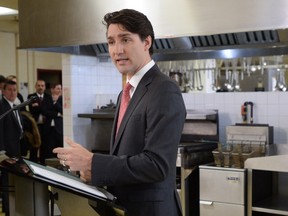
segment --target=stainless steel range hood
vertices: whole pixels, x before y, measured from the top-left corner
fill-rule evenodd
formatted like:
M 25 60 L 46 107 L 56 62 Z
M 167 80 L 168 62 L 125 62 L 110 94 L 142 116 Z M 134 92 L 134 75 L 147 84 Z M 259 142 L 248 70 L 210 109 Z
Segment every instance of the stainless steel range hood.
M 178 60 L 201 59 L 226 59 L 244 57 L 262 56 L 283 55 L 288 54 L 288 29 L 282 29 L 280 30 L 270 30 L 256 31 L 232 33 L 218 34 L 213 35 L 193 36 L 168 39 L 157 39 L 154 47 L 156 51 L 154 57 L 156 59 L 160 61 L 163 60 Z
M 288 1 L 284 0 L 256 0 L 252 1 L 248 0 L 237 1 L 225 0 L 206 0 L 202 1 L 194 0 L 158 0 L 156 5 L 154 0 L 136 1 L 125 1 L 120 4 L 118 0 L 107 0 L 103 1 L 87 0 L 83 1 L 75 0 L 42 0 L 40 4 L 38 0 L 19 0 L 19 22 L 20 48 L 27 49 L 33 49 L 45 51 L 104 57 L 108 57 L 108 49 L 105 37 L 105 28 L 102 23 L 103 16 L 108 12 L 125 8 L 133 8 L 142 12 L 147 15 L 153 24 L 156 36 L 154 47 L 155 53 L 153 57 L 156 61 L 220 58 L 229 58 L 272 55 L 288 55 L 288 15 L 287 11 Z M 154 7 L 143 7 L 150 2 Z M 177 13 L 174 8 L 182 12 Z

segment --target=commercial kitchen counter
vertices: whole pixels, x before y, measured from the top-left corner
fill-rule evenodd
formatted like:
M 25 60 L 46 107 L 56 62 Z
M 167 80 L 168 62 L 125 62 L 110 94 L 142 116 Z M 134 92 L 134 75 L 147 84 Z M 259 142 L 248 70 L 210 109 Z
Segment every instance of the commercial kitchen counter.
M 288 172 L 288 167 L 287 163 L 288 159 L 288 155 L 276 155 L 272 156 L 260 157 L 254 158 L 250 158 L 245 161 L 245 168 L 250 169 L 261 170 L 279 172 Z
M 78 114 L 79 119 L 80 118 L 90 118 L 91 120 L 91 134 L 93 146 L 92 151 L 96 152 L 107 153 L 109 152 L 110 144 L 110 138 L 112 130 L 113 123 L 115 110 L 102 110 L 94 113 L 88 113 Z
M 288 178 L 288 167 L 287 163 L 288 159 L 288 154 L 283 155 L 277 155 L 255 158 L 250 158 L 245 161 L 245 167 L 248 172 L 247 204 L 247 216 L 258 215 L 288 215 L 288 208 L 287 204 L 288 194 L 287 186 Z
M 107 112 L 103 111 L 104 112 L 94 113 L 90 113 L 78 114 L 78 117 L 81 118 L 90 118 L 91 120 L 94 119 L 114 119 L 114 112 L 108 111 Z

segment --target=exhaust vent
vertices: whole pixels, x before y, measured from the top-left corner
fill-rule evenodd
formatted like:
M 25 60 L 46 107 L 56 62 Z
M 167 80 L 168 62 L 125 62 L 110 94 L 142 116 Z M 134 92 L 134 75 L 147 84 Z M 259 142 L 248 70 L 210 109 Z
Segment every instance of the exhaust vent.
M 225 56 L 224 49 L 233 49 L 233 57 L 235 58 L 253 56 L 278 55 L 285 55 L 288 51 L 287 47 L 288 41 L 288 29 L 284 29 L 280 30 L 269 30 L 248 32 L 244 32 L 197 36 L 192 36 L 173 38 L 165 38 L 155 39 L 153 46 L 154 52 L 153 59 L 157 61 L 178 60 L 198 59 L 219 58 L 233 58 L 230 56 Z M 108 43 L 100 43 L 96 44 L 62 47 L 40 48 L 36 48 L 36 50 L 66 53 L 78 55 L 84 55 L 102 57 L 105 59 L 109 58 Z
M 246 45 L 253 45 L 262 44 L 275 43 L 280 42 L 277 31 L 275 30 L 268 30 L 266 31 L 255 31 L 251 32 L 235 33 L 221 34 L 206 36 L 194 36 L 190 37 L 191 42 L 193 47 L 201 48 L 204 47 L 214 47 L 225 46 Z
M 159 39 L 155 39 L 153 46 L 154 51 L 157 52 L 173 50 L 183 50 L 192 49 L 193 47 L 189 38 L 190 37 L 179 37 L 177 38 L 171 38 Z
M 106 43 L 101 43 L 97 44 L 91 45 L 92 46 L 94 51 L 95 51 L 96 55 L 107 54 L 108 54 L 108 44 Z
M 268 30 L 266 31 L 260 31 L 237 33 L 219 34 L 215 35 L 201 36 L 196 36 L 176 38 L 156 39 L 153 47 L 155 51 L 172 50 L 176 49 L 183 50 L 188 49 L 206 47 L 233 46 L 238 45 L 255 45 L 260 44 L 275 43 L 280 42 L 279 39 L 278 32 L 275 30 Z M 108 47 L 107 43 L 103 43 L 94 45 L 92 46 L 97 54 L 104 54 L 108 53 Z
M 171 39 L 155 39 L 153 48 L 154 50 L 158 50 L 161 51 L 159 50 L 173 49 L 174 47 L 173 43 L 172 43 Z
M 275 30 L 269 30 L 265 31 L 248 32 L 242 33 L 237 33 L 237 36 L 239 40 L 239 44 L 248 44 L 267 43 L 275 43 L 280 42 L 278 35 L 278 32 Z

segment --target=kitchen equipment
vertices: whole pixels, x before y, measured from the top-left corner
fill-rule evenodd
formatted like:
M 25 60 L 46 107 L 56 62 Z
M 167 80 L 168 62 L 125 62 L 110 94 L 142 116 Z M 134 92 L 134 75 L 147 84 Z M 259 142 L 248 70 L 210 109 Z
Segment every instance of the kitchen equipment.
M 268 146 L 273 143 L 273 127 L 266 124 L 236 124 L 235 126 L 226 126 L 226 139 L 227 139 L 225 144 L 218 144 L 218 148 L 213 151 L 214 161 L 216 166 L 221 167 L 244 168 L 244 162 L 249 158 L 256 157 L 260 157 L 264 156 L 270 152 Z
M 202 73 L 198 70 L 196 71 L 195 71 L 197 75 L 198 80 L 198 84 L 197 89 L 198 91 L 202 91 L 204 87 L 202 83 L 201 74 Z
M 247 183 L 247 171 L 244 167 L 244 163 L 247 158 L 265 156 L 267 153 L 267 146 L 273 143 L 273 127 L 266 124 L 238 124 L 226 127 L 226 143 L 222 144 L 218 143 L 218 148 L 213 151 L 216 166 L 212 165 L 203 165 L 199 166 L 200 186 L 200 216 L 220 216 L 225 215 L 242 216 L 246 216 L 247 197 L 246 199 Z
M 200 216 L 221 216 L 226 215 L 241 216 L 245 216 L 246 194 L 247 183 L 246 182 L 246 170 L 244 169 L 227 168 L 211 166 L 203 165 L 199 166 L 200 172 Z
M 241 112 L 243 123 L 248 123 L 252 124 L 253 122 L 253 106 L 254 106 L 253 102 L 249 101 L 246 101 L 241 107 Z
M 91 131 L 93 132 L 93 136 L 90 137 L 91 141 L 91 151 L 94 152 L 98 152 L 107 154 L 109 153 L 110 145 L 110 141 L 113 123 L 116 109 L 116 106 L 111 100 L 110 103 L 106 105 L 96 109 L 93 109 L 93 113 L 82 113 L 78 114 L 79 119 L 80 118 L 90 118 L 91 120 Z
M 263 86 L 263 79 L 260 77 L 259 77 L 257 82 L 257 86 L 255 87 L 255 91 L 265 91 L 265 88 Z
M 186 90 L 187 78 L 185 73 L 183 76 L 183 73 L 179 71 L 170 71 L 169 73 L 169 77 L 176 81 L 176 82 L 178 85 L 181 91 L 181 92 L 185 92 Z
M 218 110 L 187 110 L 187 114 L 182 133 L 181 140 L 178 146 L 177 173 L 176 184 L 177 182 L 177 188 L 180 194 L 183 212 L 183 216 L 199 216 L 199 165 L 205 164 L 213 162 L 213 156 L 212 152 L 217 146 L 219 139 L 219 131 Z

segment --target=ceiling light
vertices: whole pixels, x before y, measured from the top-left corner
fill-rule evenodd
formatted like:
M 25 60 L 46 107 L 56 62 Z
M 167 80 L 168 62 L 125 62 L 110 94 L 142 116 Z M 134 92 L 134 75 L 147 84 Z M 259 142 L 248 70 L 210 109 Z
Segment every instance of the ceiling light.
M 17 15 L 18 14 L 18 10 L 10 9 L 12 8 L 2 7 L 0 5 L 0 14 L 1 16 L 6 15 Z

